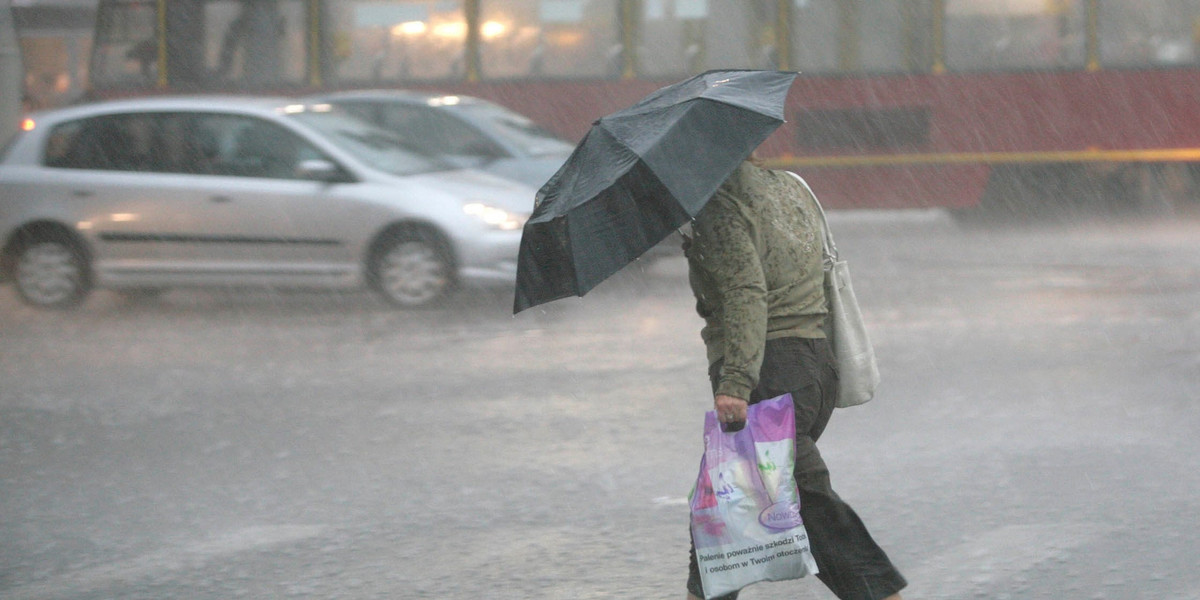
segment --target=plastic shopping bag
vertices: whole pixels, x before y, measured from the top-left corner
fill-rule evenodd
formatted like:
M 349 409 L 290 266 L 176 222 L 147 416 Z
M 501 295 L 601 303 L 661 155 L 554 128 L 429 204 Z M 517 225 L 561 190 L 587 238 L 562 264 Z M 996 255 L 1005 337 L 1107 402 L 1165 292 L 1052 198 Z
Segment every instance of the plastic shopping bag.
M 714 410 L 707 413 L 704 432 L 705 449 L 696 486 L 691 497 L 691 527 L 702 584 L 707 598 L 723 595 L 759 581 L 780 581 L 817 573 L 817 567 L 810 551 L 809 541 L 799 513 L 800 499 L 793 475 L 794 455 L 794 410 L 791 395 L 787 394 L 749 406 L 746 426 L 735 433 L 723 432 Z

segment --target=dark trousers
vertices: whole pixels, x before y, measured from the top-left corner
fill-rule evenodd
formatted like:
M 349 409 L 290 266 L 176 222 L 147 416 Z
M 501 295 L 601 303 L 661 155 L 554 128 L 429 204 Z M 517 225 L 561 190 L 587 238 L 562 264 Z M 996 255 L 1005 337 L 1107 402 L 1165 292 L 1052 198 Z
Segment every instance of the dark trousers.
M 758 387 L 751 393 L 750 404 L 791 392 L 794 401 L 796 426 L 796 452 L 794 474 L 800 495 L 802 519 L 810 540 L 811 550 L 819 571 L 818 577 L 840 600 L 878 600 L 896 593 L 906 586 L 906 581 L 875 542 L 858 516 L 832 489 L 828 470 L 815 444 L 825 428 L 834 410 L 837 393 L 838 376 L 830 348 L 826 339 L 783 338 L 768 341 Z M 704 597 L 693 543 L 689 568 L 688 591 L 699 598 Z M 710 377 L 715 391 L 722 365 L 720 361 L 710 367 Z M 736 600 L 737 592 L 720 597 L 720 600 Z

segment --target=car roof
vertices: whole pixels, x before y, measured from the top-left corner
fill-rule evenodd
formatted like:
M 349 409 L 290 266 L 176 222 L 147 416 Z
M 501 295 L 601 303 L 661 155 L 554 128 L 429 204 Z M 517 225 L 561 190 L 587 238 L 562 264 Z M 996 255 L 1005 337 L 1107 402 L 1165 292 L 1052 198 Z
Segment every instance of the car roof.
M 305 103 L 300 100 L 278 96 L 193 95 L 187 96 L 157 96 L 88 102 L 61 108 L 42 111 L 29 115 L 36 121 L 59 121 L 96 115 L 129 112 L 150 112 L 179 110 L 229 112 L 264 115 L 274 113 L 284 106 Z
M 378 89 L 365 89 L 324 93 L 305 97 L 304 100 L 309 102 L 347 100 L 369 100 L 394 101 L 432 106 L 448 106 L 468 104 L 490 105 L 495 103 L 477 97 L 459 94 L 425 91 Z M 453 98 L 453 102 L 444 101 Z

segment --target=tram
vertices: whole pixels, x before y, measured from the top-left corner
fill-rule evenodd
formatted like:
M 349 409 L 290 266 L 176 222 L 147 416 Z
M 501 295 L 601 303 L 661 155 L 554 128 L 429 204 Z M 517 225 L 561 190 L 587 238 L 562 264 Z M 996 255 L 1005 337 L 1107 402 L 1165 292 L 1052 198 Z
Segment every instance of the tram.
M 763 146 L 769 164 L 804 174 L 831 208 L 950 208 L 963 217 L 1004 212 L 1042 218 L 1096 209 L 1158 213 L 1196 208 L 1200 173 L 1200 0 L 169 0 L 100 0 L 90 66 L 90 92 L 93 97 L 186 92 L 298 93 L 343 88 L 409 88 L 478 96 L 509 106 L 570 139 L 578 139 L 596 118 L 625 106 L 658 87 L 710 68 L 762 68 L 800 71 L 786 109 L 787 122 Z

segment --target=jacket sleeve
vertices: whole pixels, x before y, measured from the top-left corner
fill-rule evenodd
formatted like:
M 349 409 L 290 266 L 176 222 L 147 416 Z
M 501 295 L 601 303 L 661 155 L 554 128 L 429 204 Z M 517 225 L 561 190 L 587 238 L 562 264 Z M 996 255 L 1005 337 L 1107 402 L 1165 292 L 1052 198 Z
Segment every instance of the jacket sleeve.
M 724 332 L 723 366 L 716 392 L 748 400 L 757 382 L 763 359 L 767 329 L 767 294 L 765 277 L 758 250 L 756 222 L 747 214 L 727 189 L 723 188 L 709 203 L 694 224 L 693 250 L 696 265 L 710 280 L 719 297 L 715 299 Z

